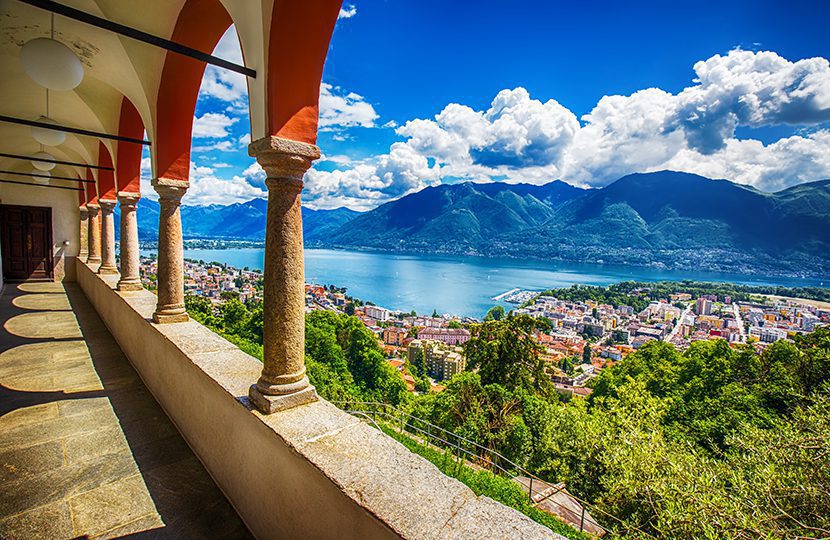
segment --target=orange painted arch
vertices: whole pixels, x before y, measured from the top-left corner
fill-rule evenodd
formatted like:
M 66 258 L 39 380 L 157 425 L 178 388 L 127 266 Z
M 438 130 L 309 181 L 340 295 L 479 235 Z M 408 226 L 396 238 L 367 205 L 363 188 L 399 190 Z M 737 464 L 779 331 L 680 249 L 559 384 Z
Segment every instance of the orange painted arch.
M 203 62 L 167 51 L 162 74 L 157 104 L 156 135 L 156 173 L 158 177 L 179 180 L 188 180 L 189 174 L 191 138 L 193 116 L 205 67 Z M 179 15 L 171 40 L 195 49 L 209 53 L 213 51 L 232 21 L 228 13 L 218 0 L 187 0 Z
M 117 190 L 125 192 L 140 193 L 140 181 L 142 145 L 120 141 L 117 144 L 117 164 L 115 173 Z M 142 139 L 145 129 L 140 114 L 130 100 L 124 97 L 121 106 L 118 136 Z
M 264 73 L 257 73 L 258 77 L 266 77 L 267 128 L 269 133 L 280 137 L 312 144 L 316 143 L 319 111 L 319 91 L 325 59 L 342 0 L 274 0 L 268 44 L 268 66 Z M 205 65 L 191 58 L 168 52 L 164 62 L 156 109 L 156 128 L 155 145 L 156 173 L 157 177 L 186 181 L 189 177 L 192 122 Z M 170 39 L 198 50 L 211 53 L 233 20 L 218 0 L 186 0 Z
M 316 0 L 310 1 L 274 0 L 268 53 L 267 94 L 269 133 L 281 137 L 311 144 L 316 144 L 319 113 L 319 94 L 324 64 L 342 0 Z
M 78 190 L 79 208 L 84 207 L 87 201 L 87 197 L 86 182 L 79 182 L 82 188 L 79 192 Z M 79 174 L 78 179 L 80 180 L 82 179 Z
M 98 200 L 96 188 L 95 184 L 93 183 L 95 179 L 91 169 L 87 167 L 86 172 L 86 180 L 91 181 L 84 184 L 85 191 L 87 204 L 98 204 Z
M 98 188 L 99 198 L 105 200 L 116 200 L 116 191 L 114 174 L 112 170 L 99 169 L 98 174 Z M 113 164 L 109 151 L 103 143 L 99 141 L 98 166 L 112 168 Z

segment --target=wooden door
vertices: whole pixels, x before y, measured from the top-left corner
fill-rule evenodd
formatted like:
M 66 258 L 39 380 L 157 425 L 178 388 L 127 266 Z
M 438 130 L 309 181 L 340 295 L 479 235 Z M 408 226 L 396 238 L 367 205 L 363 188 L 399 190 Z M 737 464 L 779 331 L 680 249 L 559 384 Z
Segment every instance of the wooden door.
M 5 281 L 20 281 L 28 279 L 52 279 L 53 266 L 51 208 L 0 205 L 0 248 L 2 249 L 3 275 Z

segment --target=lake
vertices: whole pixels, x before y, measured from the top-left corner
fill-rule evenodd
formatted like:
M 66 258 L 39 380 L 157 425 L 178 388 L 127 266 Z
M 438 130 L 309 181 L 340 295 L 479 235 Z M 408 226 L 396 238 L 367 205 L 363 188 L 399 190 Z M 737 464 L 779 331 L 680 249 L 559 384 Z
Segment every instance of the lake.
M 830 283 L 820 280 L 693 271 L 662 270 L 627 266 L 462 257 L 415 255 L 320 249 L 305 249 L 305 275 L 308 282 L 346 287 L 350 295 L 390 308 L 429 314 L 434 310 L 466 316 L 480 317 L 496 303 L 491 298 L 514 288 L 539 290 L 576 284 L 605 285 L 627 280 L 652 281 L 685 279 L 748 284 L 771 284 L 787 286 L 824 286 Z M 263 248 L 185 250 L 184 256 L 189 259 L 220 262 L 239 268 L 262 269 L 264 257 Z M 141 250 L 143 257 L 152 251 Z

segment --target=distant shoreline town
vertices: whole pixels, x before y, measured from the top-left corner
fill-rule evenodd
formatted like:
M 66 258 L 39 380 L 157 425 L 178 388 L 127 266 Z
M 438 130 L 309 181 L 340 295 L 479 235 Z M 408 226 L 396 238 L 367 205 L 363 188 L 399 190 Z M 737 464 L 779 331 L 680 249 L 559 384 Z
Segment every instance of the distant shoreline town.
M 422 249 L 403 247 L 397 247 L 393 250 L 372 246 L 337 245 L 317 241 L 306 244 L 306 249 L 321 249 L 367 253 L 395 254 L 412 256 L 446 258 L 450 259 L 466 257 L 491 260 L 547 262 L 578 265 L 583 264 L 618 267 L 628 267 L 635 269 L 666 271 L 680 271 L 682 266 L 672 265 L 657 261 L 641 262 L 596 258 L 589 261 L 571 257 L 540 256 L 532 254 L 513 255 L 509 253 L 503 253 L 496 256 L 485 254 L 472 250 L 461 253 L 451 250 Z M 717 273 L 727 272 L 741 274 L 797 279 L 821 279 L 825 274 L 808 271 L 806 266 L 800 267 L 798 271 L 777 269 L 773 266 L 764 266 L 750 265 L 725 268 L 717 265 L 712 266 L 705 261 L 695 261 L 694 265 L 699 271 Z M 231 237 L 190 237 L 183 240 L 184 250 L 223 250 L 246 249 L 264 249 L 265 241 Z M 140 249 L 147 251 L 156 251 L 158 245 L 155 240 L 141 240 Z M 695 253 L 685 253 L 687 263 L 694 257 Z M 736 254 L 723 254 L 723 258 L 730 258 Z
M 543 292 L 511 289 L 493 299 L 518 305 L 510 313 L 546 320 L 550 330 L 539 330 L 533 336 L 541 351 L 540 356 L 557 390 L 564 394 L 582 396 L 591 394 L 590 382 L 602 370 L 612 366 L 650 341 L 665 341 L 682 351 L 696 341 L 723 339 L 732 346 L 749 345 L 759 352 L 772 343 L 830 325 L 830 302 L 748 293 L 746 287 L 715 283 L 658 282 L 651 284 L 628 282 L 607 287 L 574 286 L 570 288 Z M 306 288 L 306 311 L 327 310 L 356 317 L 377 336 L 390 364 L 401 372 L 410 391 L 439 392 L 445 387 L 441 384 L 466 368 L 463 346 L 471 337 L 468 327 L 483 321 L 477 318 L 435 313 L 426 315 L 390 309 L 347 295 L 344 287 L 307 283 Z M 255 305 L 262 300 L 263 276 L 260 271 L 235 268 L 221 263 L 185 260 L 185 293 L 206 298 L 217 307 L 230 298 Z M 153 290 L 155 284 L 156 258 L 141 259 L 141 274 L 145 286 Z M 418 381 L 407 372 L 410 365 L 422 365 L 429 376 L 429 387 L 415 388 Z M 484 320 L 506 317 L 502 306 L 494 306 Z

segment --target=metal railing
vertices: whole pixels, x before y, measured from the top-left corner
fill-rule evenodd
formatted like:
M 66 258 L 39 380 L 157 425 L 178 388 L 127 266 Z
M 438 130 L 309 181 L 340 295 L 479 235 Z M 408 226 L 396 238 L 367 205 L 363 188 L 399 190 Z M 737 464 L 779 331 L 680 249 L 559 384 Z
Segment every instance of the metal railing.
M 520 477 L 528 478 L 528 483 L 518 482 L 521 487 L 527 490 L 531 505 L 536 506 L 543 502 L 554 505 L 571 515 L 575 516 L 574 509 L 555 501 L 552 497 L 563 490 L 564 486 L 544 480 L 494 450 L 397 408 L 388 404 L 377 402 L 351 401 L 331 401 L 345 412 L 370 420 L 379 430 L 378 420 L 400 433 L 411 437 L 418 443 L 449 451 L 453 453 L 458 465 L 465 464 L 474 469 L 480 469 L 515 480 Z M 622 521 L 615 516 L 591 505 L 587 502 L 567 492 L 567 496 L 580 504 L 581 508 L 578 527 L 580 532 L 584 531 L 586 525 L 592 525 L 591 529 L 605 531 L 606 527 L 597 522 L 591 513 L 601 514 L 608 522 L 613 522 L 624 530 L 633 530 L 645 537 L 654 538 L 650 534 Z M 418 441 L 413 435 L 419 436 L 422 440 Z

